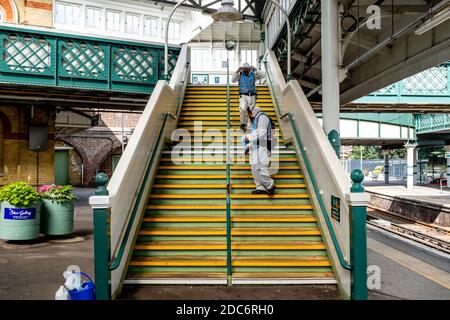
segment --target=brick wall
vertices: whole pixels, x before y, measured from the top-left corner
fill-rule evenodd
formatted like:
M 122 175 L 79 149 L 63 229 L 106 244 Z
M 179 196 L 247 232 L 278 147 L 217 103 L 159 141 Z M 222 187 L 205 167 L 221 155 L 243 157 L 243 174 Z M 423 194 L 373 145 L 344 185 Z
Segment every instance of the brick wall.
M 75 182 L 76 179 L 81 179 L 78 172 L 82 162 L 84 170 L 82 187 L 90 187 L 94 186 L 95 176 L 98 172 L 106 172 L 110 178 L 112 174 L 112 155 L 121 155 L 121 131 L 122 113 L 107 113 L 103 112 L 101 115 L 101 121 L 100 125 L 77 133 L 71 136 L 61 138 L 62 145 L 73 147 L 80 160 L 76 160 L 72 157 L 70 172 L 71 179 L 71 183 L 78 186 Z M 124 130 L 128 138 L 129 138 L 141 116 L 141 114 L 124 114 Z
M 42 107 L 34 107 L 34 117 L 30 118 L 30 108 L 24 107 L 0 106 L 0 120 L 2 123 L 3 153 L 0 157 L 3 157 L 3 171 L 0 175 L 0 185 L 4 185 L 16 181 L 24 181 L 36 186 L 37 181 L 37 177 L 39 177 L 39 184 L 48 184 L 54 182 L 54 148 L 55 144 L 54 139 L 55 132 L 54 117 L 53 113 L 49 109 Z M 48 126 L 48 150 L 39 152 L 39 166 L 37 166 L 37 152 L 29 150 L 28 131 L 30 126 L 43 126 Z
M 12 1 L 14 2 L 18 12 L 18 23 L 21 24 L 50 27 L 53 26 L 53 0 L 2 0 L 5 1 Z

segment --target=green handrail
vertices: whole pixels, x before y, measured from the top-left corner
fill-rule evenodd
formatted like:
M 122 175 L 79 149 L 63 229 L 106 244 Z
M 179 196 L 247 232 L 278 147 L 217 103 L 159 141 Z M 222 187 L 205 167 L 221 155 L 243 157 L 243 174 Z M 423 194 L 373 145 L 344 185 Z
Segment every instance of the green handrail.
M 312 182 L 313 188 L 317 198 L 328 229 L 330 233 L 332 240 L 334 246 L 336 250 L 340 264 L 344 269 L 348 270 L 352 270 L 352 266 L 346 261 L 344 257 L 335 233 L 334 229 L 332 225 L 319 189 L 307 154 L 304 149 L 302 141 L 293 117 L 291 113 L 281 114 L 277 98 L 275 94 L 269 72 L 266 73 L 269 80 L 269 89 L 271 90 L 272 94 L 277 110 L 278 116 L 280 120 L 288 117 L 303 158 L 304 160 L 307 171 Z M 267 70 L 267 61 L 264 61 Z
M 230 139 L 231 120 L 230 113 L 230 95 L 229 72 L 229 59 L 227 58 L 227 121 L 226 144 L 226 213 L 227 235 L 227 284 L 230 285 L 232 284 L 232 264 L 231 241 L 231 196 L 230 198 L 231 190 L 231 172 Z M 227 56 L 228 58 L 228 50 L 227 52 Z
M 182 103 L 184 93 L 186 89 L 187 83 L 187 78 L 189 67 L 189 62 L 186 66 L 186 71 L 184 83 L 180 95 L 180 101 L 176 111 L 177 112 L 175 116 L 169 113 L 165 113 L 163 117 L 163 121 L 160 128 L 156 141 L 152 150 L 151 157 L 146 169 L 143 179 L 130 216 L 117 256 L 111 261 L 109 268 L 110 271 L 117 269 L 122 261 L 128 239 L 130 235 L 133 224 L 138 211 L 139 205 L 140 204 L 145 187 L 145 182 L 149 177 L 152 167 L 157 155 L 156 151 L 161 143 L 164 131 L 166 124 L 168 118 L 177 119 L 181 110 L 179 107 Z
M 144 192 L 145 182 L 148 178 L 150 174 L 151 169 L 156 158 L 156 151 L 160 145 L 168 117 L 175 119 L 175 117 L 169 113 L 165 113 L 163 117 L 163 121 L 159 131 L 158 136 L 156 142 L 152 151 L 150 160 L 146 168 L 146 171 L 137 195 L 130 218 L 127 225 L 117 256 L 111 261 L 109 269 L 111 271 L 116 269 L 119 267 L 123 257 L 128 239 L 130 235 L 133 224 L 138 211 L 138 208 L 141 201 L 142 196 Z

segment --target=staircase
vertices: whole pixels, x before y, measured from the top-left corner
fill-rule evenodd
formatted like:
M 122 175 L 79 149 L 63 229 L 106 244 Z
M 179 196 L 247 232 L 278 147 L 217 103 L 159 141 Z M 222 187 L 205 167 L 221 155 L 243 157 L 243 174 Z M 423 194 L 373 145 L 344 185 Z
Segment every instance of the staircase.
M 186 92 L 178 127 L 189 130 L 193 138 L 192 149 L 185 163 L 172 163 L 171 152 L 173 145 L 168 144 L 162 153 L 158 170 L 148 201 L 147 208 L 129 265 L 125 283 L 182 284 L 227 284 L 226 182 L 225 149 L 227 119 L 225 87 L 188 86 Z M 294 149 L 283 145 L 283 139 L 279 137 L 280 147 L 273 153 L 279 153 L 280 169 L 274 176 L 277 188 L 275 196 L 251 195 L 254 185 L 247 157 L 245 163 L 234 163 L 231 168 L 232 274 L 233 284 L 265 283 L 270 284 L 285 284 L 336 283 L 307 187 Z M 238 98 L 237 87 L 231 87 L 231 126 L 236 130 L 232 133 L 233 155 L 238 157 L 244 154 L 240 146 Z M 270 95 L 267 87 L 258 87 L 257 105 L 276 122 L 276 117 Z M 223 136 L 219 139 L 201 137 L 202 132 L 194 129 L 194 121 L 202 121 L 202 131 L 219 130 Z M 224 144 L 212 157 L 206 148 L 213 142 Z M 217 154 L 224 156 L 217 162 Z

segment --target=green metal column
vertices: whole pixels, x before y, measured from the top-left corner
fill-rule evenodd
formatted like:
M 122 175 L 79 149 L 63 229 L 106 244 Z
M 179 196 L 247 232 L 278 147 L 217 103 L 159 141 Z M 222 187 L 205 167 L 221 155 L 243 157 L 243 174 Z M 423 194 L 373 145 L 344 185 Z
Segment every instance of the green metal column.
M 110 229 L 110 212 L 109 208 L 94 208 L 94 254 L 94 264 L 96 293 L 96 300 L 111 300 L 110 283 L 110 270 L 109 266 L 110 262 L 110 239 L 109 235 Z M 95 196 L 107 196 L 108 194 L 106 187 L 108 180 L 106 173 L 99 173 L 96 177 L 96 182 L 97 188 L 95 192 Z
M 352 203 L 350 206 L 350 251 L 352 270 L 351 297 L 352 300 L 368 300 L 367 275 L 367 249 L 366 226 L 366 221 L 367 217 L 366 210 L 366 205 L 361 203 Z M 351 193 L 364 193 L 364 189 L 361 184 L 364 178 L 364 174 L 361 170 L 357 169 L 352 171 L 351 175 L 351 179 L 353 182 L 351 189 Z

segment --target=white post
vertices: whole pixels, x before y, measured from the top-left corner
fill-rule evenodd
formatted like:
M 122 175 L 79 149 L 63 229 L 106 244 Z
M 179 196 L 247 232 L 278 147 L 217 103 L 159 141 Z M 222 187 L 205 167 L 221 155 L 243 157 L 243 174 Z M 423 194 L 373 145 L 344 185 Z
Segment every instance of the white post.
M 447 188 L 450 188 L 450 182 L 449 184 L 450 174 L 450 157 L 447 157 L 447 154 L 450 153 L 450 145 L 446 145 L 445 148 L 446 156 L 445 154 L 446 159 L 446 163 L 447 167 L 446 171 L 447 175 Z
M 168 81 L 169 80 L 168 69 L 168 42 L 169 24 L 171 19 L 174 13 L 179 6 L 183 4 L 183 3 L 188 0 L 182 0 L 176 4 L 173 8 L 167 20 L 165 28 L 165 36 L 164 65 L 164 80 Z
M 327 136 L 332 130 L 336 130 L 339 134 L 339 114 L 340 102 L 339 79 L 339 31 L 338 19 L 339 13 L 337 0 L 321 1 L 321 32 L 322 78 L 322 102 L 323 124 L 323 128 Z
M 389 156 L 389 150 L 383 150 L 384 160 L 384 180 L 385 184 L 389 184 L 389 175 L 390 171 Z
M 407 143 L 406 142 L 405 147 L 407 150 L 407 188 L 408 190 L 412 190 L 414 185 L 413 181 L 414 179 L 414 150 L 417 146 L 417 144 L 415 143 Z

